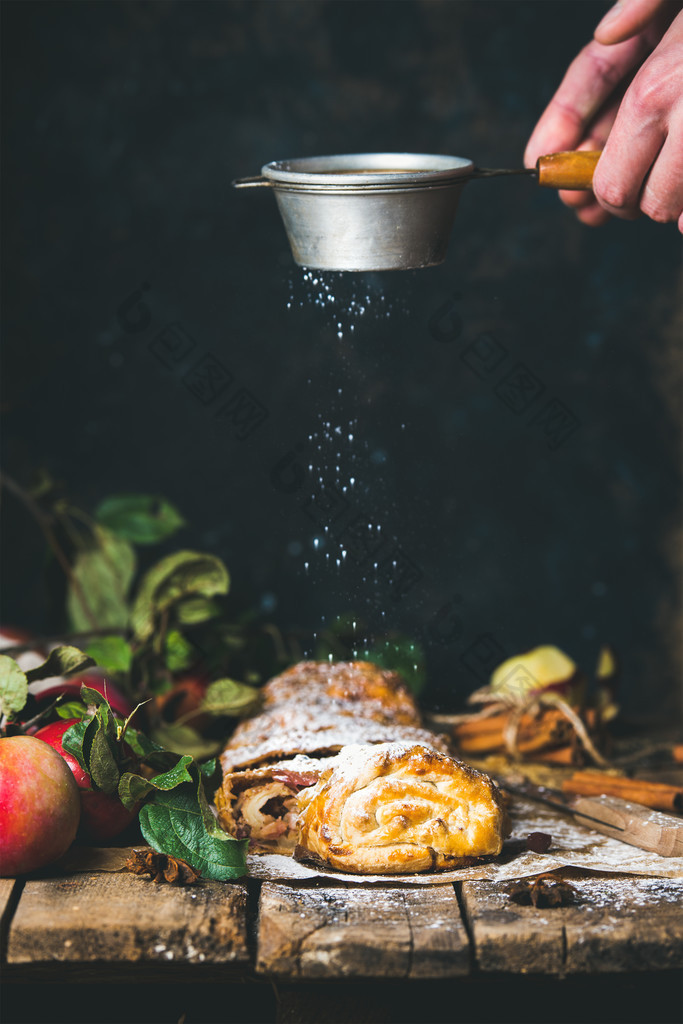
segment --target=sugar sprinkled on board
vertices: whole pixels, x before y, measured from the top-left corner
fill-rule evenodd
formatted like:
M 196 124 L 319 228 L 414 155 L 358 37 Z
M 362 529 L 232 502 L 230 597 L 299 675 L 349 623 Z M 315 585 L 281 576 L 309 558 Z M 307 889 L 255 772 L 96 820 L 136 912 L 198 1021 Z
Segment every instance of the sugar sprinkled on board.
M 596 883 L 596 879 L 572 879 L 571 884 L 576 890 L 582 905 L 596 909 L 636 913 L 655 903 L 669 903 L 680 906 L 683 895 L 683 883 L 679 880 L 660 878 L 620 878 L 610 877 L 608 885 Z

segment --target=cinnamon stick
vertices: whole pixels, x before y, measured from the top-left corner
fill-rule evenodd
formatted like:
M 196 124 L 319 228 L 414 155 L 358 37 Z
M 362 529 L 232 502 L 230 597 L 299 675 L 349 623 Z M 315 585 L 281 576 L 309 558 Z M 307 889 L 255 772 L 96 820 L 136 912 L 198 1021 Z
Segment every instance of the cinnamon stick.
M 655 793 L 671 789 L 678 791 L 683 791 L 683 787 L 679 787 L 668 783 L 662 783 L 644 779 L 636 779 L 621 775 L 614 775 L 598 772 L 592 769 L 588 769 L 580 773 L 576 773 L 574 778 L 597 784 L 609 782 L 616 786 L 629 788 L 636 785 L 644 789 L 648 789 Z
M 562 783 L 563 791 L 571 794 L 589 796 L 605 794 L 615 796 L 659 810 L 670 812 L 683 812 L 683 788 L 671 785 L 592 772 L 578 772 Z
M 582 757 L 581 748 L 571 744 L 565 746 L 552 748 L 539 752 L 535 759 L 544 763 L 563 765 L 576 765 L 582 763 Z
M 491 733 L 501 733 L 510 718 L 510 710 L 483 718 L 476 718 L 458 723 L 452 729 L 453 735 L 457 738 L 472 736 L 478 736 Z M 529 714 L 522 715 L 520 721 L 520 732 L 535 730 L 541 721 L 545 724 L 566 722 L 565 717 L 557 710 L 553 708 L 543 710 L 542 714 L 536 716 Z
M 463 753 L 485 753 L 507 749 L 504 742 L 502 731 L 495 734 L 469 737 L 458 741 L 458 749 Z M 538 732 L 534 737 L 528 737 L 518 736 L 516 747 L 519 752 L 528 754 L 537 752 L 556 745 L 559 738 L 546 730 Z
M 517 738 L 517 748 L 520 753 L 533 753 L 565 742 L 571 731 L 571 727 L 564 716 L 554 709 L 548 709 L 538 716 L 526 714 L 521 717 Z M 461 752 L 467 754 L 486 753 L 505 749 L 505 728 L 510 718 L 510 711 L 487 718 L 457 724 L 452 732 Z

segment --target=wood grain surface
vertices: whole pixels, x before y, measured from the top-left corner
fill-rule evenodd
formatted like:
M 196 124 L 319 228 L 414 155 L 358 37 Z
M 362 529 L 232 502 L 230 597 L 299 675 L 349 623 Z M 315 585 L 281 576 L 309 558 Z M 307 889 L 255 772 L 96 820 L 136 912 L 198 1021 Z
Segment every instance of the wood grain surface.
M 462 889 L 462 900 L 474 946 L 474 955 L 478 969 L 485 972 L 506 972 L 555 974 L 642 971 L 683 967 L 683 881 L 633 877 L 580 877 L 564 872 L 576 895 L 572 905 L 542 909 L 516 904 L 510 896 L 514 883 L 464 882 Z
M 4 962 L 6 958 L 7 934 L 14 909 L 22 888 L 22 882 L 11 878 L 0 878 L 0 961 Z
M 243 963 L 248 961 L 246 918 L 246 887 L 241 883 L 222 883 L 207 881 L 185 888 L 156 884 L 150 880 L 129 874 L 100 873 L 32 880 L 26 883 L 9 929 L 6 962 L 13 964 L 32 962 L 81 961 L 196 963 Z
M 428 889 L 384 888 L 362 889 L 355 886 L 315 887 L 295 887 L 266 883 L 261 890 L 256 969 L 258 973 L 302 979 L 355 977 L 432 978 L 461 975 L 469 972 L 469 945 L 452 885 L 435 886 Z
M 20 887 L 22 883 L 10 878 L 0 878 L 0 921 L 4 921 L 10 910 L 11 897 L 13 892 L 16 887 Z
M 574 887 L 571 905 L 545 909 L 519 905 L 512 897 L 513 882 L 475 881 L 416 889 L 391 885 L 365 888 L 350 884 L 262 883 L 237 883 L 201 882 L 195 886 L 175 888 L 111 869 L 116 859 L 108 858 L 107 870 L 29 879 L 26 883 L 0 879 L 0 910 L 4 919 L 5 969 L 25 976 L 66 964 L 107 977 L 137 966 L 169 977 L 216 970 L 298 983 L 318 980 L 371 979 L 435 980 L 480 973 L 541 974 L 551 977 L 674 970 L 683 967 L 683 881 L 633 876 L 590 875 L 573 868 L 557 873 Z

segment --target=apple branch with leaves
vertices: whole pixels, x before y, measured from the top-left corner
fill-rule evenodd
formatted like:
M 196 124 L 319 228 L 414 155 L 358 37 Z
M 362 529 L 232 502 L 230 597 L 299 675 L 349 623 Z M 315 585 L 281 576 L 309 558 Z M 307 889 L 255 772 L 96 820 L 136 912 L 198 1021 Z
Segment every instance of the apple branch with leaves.
M 140 705 L 123 721 L 117 718 L 105 697 L 98 690 L 82 685 L 80 693 L 83 716 L 63 734 L 63 747 L 90 777 L 92 790 L 118 797 L 128 811 L 137 812 L 141 833 L 151 847 L 159 853 L 182 858 L 204 877 L 219 880 L 236 879 L 246 873 L 246 841 L 234 839 L 219 826 L 210 806 L 204 786 L 217 772 L 216 759 L 200 764 L 190 755 L 169 751 L 130 725 Z M 44 664 L 24 673 L 12 658 L 0 654 L 0 707 L 6 729 L 24 709 L 30 683 L 56 675 L 80 672 L 94 664 L 94 660 L 72 646 L 54 649 Z

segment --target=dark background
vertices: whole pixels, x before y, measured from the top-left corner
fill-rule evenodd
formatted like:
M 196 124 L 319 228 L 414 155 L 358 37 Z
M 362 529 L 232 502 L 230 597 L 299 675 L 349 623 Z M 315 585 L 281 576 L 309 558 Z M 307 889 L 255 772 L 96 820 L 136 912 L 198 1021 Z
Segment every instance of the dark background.
M 680 448 L 678 370 L 680 237 L 674 226 L 617 222 L 595 231 L 579 225 L 555 197 L 523 177 L 471 182 L 462 197 L 447 262 L 438 268 L 394 275 L 324 275 L 329 303 L 293 263 L 271 195 L 230 190 L 230 181 L 283 157 L 369 150 L 442 152 L 468 156 L 481 166 L 519 166 L 528 135 L 571 59 L 589 38 L 605 7 L 595 2 L 288 2 L 22 3 L 3 4 L 4 237 L 3 464 L 19 480 L 43 464 L 87 508 L 116 492 L 157 492 L 176 502 L 190 524 L 176 542 L 220 554 L 231 570 L 236 603 L 310 636 L 347 611 L 374 632 L 397 630 L 420 641 L 428 653 L 431 703 L 454 708 L 503 655 L 554 642 L 591 672 L 602 641 L 615 643 L 624 667 L 622 702 L 628 716 L 663 720 L 676 710 L 679 692 Z M 43 584 L 43 550 L 36 529 L 10 497 L 3 503 L 3 620 L 45 632 L 55 626 Z M 326 541 L 318 493 L 321 480 L 346 485 L 348 503 L 329 529 L 338 538 L 352 520 L 382 526 L 379 570 L 340 557 L 339 541 Z M 240 431 L 230 402 L 245 388 L 268 418 Z M 522 410 L 511 388 L 522 372 L 532 375 L 536 398 Z M 213 368 L 216 394 L 198 389 L 196 363 Z

